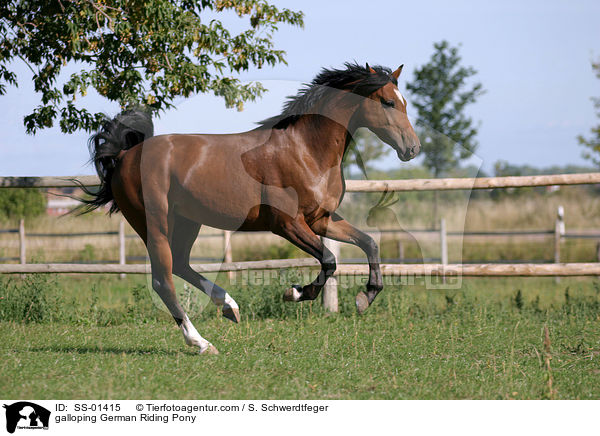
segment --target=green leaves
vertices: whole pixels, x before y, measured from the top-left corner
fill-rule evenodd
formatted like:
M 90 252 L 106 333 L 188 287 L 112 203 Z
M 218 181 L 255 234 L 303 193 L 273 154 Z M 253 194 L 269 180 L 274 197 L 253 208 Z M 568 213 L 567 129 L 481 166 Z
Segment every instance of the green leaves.
M 14 218 L 33 217 L 38 216 L 44 213 L 46 208 L 46 199 L 45 195 L 40 189 L 34 188 L 19 188 L 17 189 L 4 189 L 0 190 L 0 220 Z
M 590 160 L 595 165 L 600 167 L 600 124 L 591 129 L 591 136 L 589 139 L 584 137 L 582 134 L 577 137 L 579 144 L 587 148 L 582 154 L 584 158 Z M 592 68 L 595 72 L 597 77 L 600 79 L 600 61 L 596 63 L 592 63 Z M 598 110 L 597 114 L 600 118 L 600 98 L 591 98 L 594 103 L 594 107 Z
M 477 131 L 472 119 L 464 114 L 465 107 L 474 102 L 484 92 L 481 83 L 469 84 L 468 79 L 476 74 L 474 67 L 465 67 L 460 65 L 461 58 L 456 47 L 451 47 L 447 41 L 442 41 L 433 45 L 435 50 L 429 62 L 413 72 L 415 77 L 412 83 L 407 83 L 407 88 L 413 97 L 412 102 L 418 113 L 417 123 L 419 127 L 422 147 L 422 151 L 425 155 L 424 165 L 434 172 L 435 177 L 457 166 L 460 160 L 468 157 L 475 151 L 477 144 L 475 138 Z
M 7 85 L 17 85 L 17 76 L 8 69 L 10 63 L 19 59 L 25 62 L 34 73 L 34 88 L 40 95 L 41 104 L 25 117 L 24 123 L 29 134 L 52 125 L 58 120 L 63 132 L 68 133 L 81 129 L 91 131 L 98 128 L 102 117 L 76 105 L 76 100 L 86 96 L 90 87 L 109 100 L 117 102 L 123 107 L 130 105 L 145 105 L 155 114 L 172 107 L 176 98 L 207 92 L 223 97 L 227 106 L 242 108 L 244 101 L 253 101 L 265 91 L 259 83 L 242 84 L 234 75 L 254 67 L 272 66 L 285 61 L 284 52 L 273 48 L 272 37 L 280 23 L 303 26 L 303 14 L 286 9 L 280 10 L 262 0 L 56 0 L 39 3 L 28 0 L 6 0 L 0 7 L 0 95 L 5 94 Z M 232 10 L 240 17 L 248 19 L 246 28 L 233 35 L 215 15 Z M 81 65 L 82 70 L 65 79 L 61 76 L 62 68 L 69 63 Z

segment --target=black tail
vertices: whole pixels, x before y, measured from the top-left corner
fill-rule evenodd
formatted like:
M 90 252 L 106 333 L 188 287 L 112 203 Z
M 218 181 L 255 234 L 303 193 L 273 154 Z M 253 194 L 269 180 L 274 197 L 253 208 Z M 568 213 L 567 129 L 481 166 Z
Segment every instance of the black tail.
M 150 113 L 140 109 L 125 110 L 113 119 L 106 119 L 100 130 L 90 137 L 88 144 L 91 156 L 90 160 L 94 164 L 101 183 L 99 189 L 95 192 L 81 185 L 85 193 L 91 196 L 91 199 L 80 199 L 85 204 L 77 211 L 81 214 L 89 212 L 105 205 L 112 201 L 109 213 L 113 213 L 119 210 L 118 206 L 114 201 L 111 185 L 111 180 L 116 164 L 116 160 L 119 153 L 132 147 L 153 136 L 154 129 Z

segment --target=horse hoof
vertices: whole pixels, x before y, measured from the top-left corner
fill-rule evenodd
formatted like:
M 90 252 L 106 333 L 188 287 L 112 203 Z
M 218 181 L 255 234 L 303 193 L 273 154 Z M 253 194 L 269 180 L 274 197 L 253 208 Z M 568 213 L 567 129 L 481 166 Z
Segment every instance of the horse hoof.
M 222 312 L 222 316 L 234 322 L 234 323 L 238 323 L 241 321 L 239 311 L 240 310 L 236 308 L 232 308 L 228 307 L 230 308 L 223 308 Z
M 205 349 L 205 350 L 200 352 L 200 354 L 205 355 L 218 355 L 219 353 L 219 352 L 216 347 L 211 344 Z
M 356 304 L 357 310 L 359 314 L 363 314 L 369 306 L 368 298 L 366 294 L 364 292 L 360 292 L 356 297 Z
M 283 296 L 283 300 L 287 302 L 295 302 L 299 301 L 301 294 L 302 288 L 296 285 L 291 285 L 293 286 L 289 288 L 284 292 Z

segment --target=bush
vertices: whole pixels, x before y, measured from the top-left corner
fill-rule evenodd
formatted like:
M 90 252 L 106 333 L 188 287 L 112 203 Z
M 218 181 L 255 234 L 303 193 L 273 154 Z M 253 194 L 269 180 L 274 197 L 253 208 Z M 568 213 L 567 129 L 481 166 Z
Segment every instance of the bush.
M 95 261 L 96 259 L 95 247 L 91 244 L 85 244 L 84 248 L 83 249 L 79 251 L 79 259 L 83 262 L 90 263 Z
M 41 190 L 34 188 L 22 188 L 14 189 L 0 189 L 0 219 L 15 218 L 26 218 L 38 216 L 44 213 L 46 206 L 46 199 L 45 195 Z
M 23 280 L 15 277 L 10 278 L 0 277 L 0 321 L 11 321 L 28 323 L 33 322 L 39 323 L 56 321 L 65 309 L 64 304 L 59 297 L 59 290 L 55 279 L 46 275 L 27 275 Z

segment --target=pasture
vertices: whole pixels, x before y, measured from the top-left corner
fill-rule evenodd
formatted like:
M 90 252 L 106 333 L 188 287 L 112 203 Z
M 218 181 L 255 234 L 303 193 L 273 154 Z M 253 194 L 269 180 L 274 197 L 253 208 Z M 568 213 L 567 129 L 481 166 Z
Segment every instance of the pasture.
M 200 356 L 184 345 L 181 334 L 168 315 L 155 305 L 144 277 L 128 276 L 124 281 L 112 276 L 37 276 L 0 278 L 0 389 L 6 398 L 65 399 L 99 398 L 104 399 L 247 399 L 251 398 L 304 399 L 596 399 L 600 397 L 600 282 L 596 279 L 522 279 L 518 278 L 464 279 L 460 290 L 426 290 L 421 282 L 408 286 L 388 286 L 364 316 L 356 316 L 354 306 L 355 285 L 340 287 L 340 314 L 324 314 L 320 302 L 295 304 L 281 302 L 284 283 L 294 282 L 296 272 L 289 271 L 273 283 L 262 285 L 227 285 L 241 307 L 242 321 L 238 326 L 222 318 L 197 290 L 181 297 L 201 333 L 220 349 L 219 356 Z M 544 327 L 548 327 L 550 343 L 544 346 Z M 226 285 L 224 275 L 216 280 Z
M 178 296 L 201 333 L 219 348 L 220 356 L 200 356 L 185 346 L 180 332 L 150 287 L 146 277 L 131 275 L 122 280 L 112 275 L 0 276 L 0 389 L 7 398 L 64 399 L 86 398 L 231 399 L 372 399 L 599 399 L 600 391 L 600 281 L 596 278 L 463 278 L 459 290 L 431 290 L 419 279 L 413 284 L 389 284 L 365 315 L 357 317 L 353 298 L 362 286 L 340 277 L 339 314 L 325 313 L 320 302 L 284 303 L 281 294 L 290 283 L 306 283 L 315 271 L 287 270 L 252 276 L 247 284 L 237 275 L 232 283 L 226 274 L 209 276 L 227 288 L 240 305 L 242 322 L 238 326 L 222 318 L 205 295 L 176 281 Z M 450 230 L 551 229 L 559 203 L 565 207 L 567 228 L 573 232 L 600 229 L 600 203 L 593 191 L 582 187 L 565 187 L 551 194 L 529 191 L 527 196 L 505 197 L 495 200 L 476 195 L 469 199 L 451 192 L 439 196 Z M 449 244 L 450 261 L 523 259 L 552 261 L 553 240 L 546 238 L 532 239 L 496 237 L 484 240 L 475 238 Z M 119 256 L 114 236 L 71 238 L 28 238 L 28 262 L 59 261 L 113 261 Z M 92 214 L 83 217 L 37 218 L 28 222 L 28 232 L 115 231 L 121 217 Z M 301 252 L 274 236 L 264 236 L 235 235 L 234 261 L 297 257 Z M 431 210 L 431 193 L 404 193 L 394 209 L 399 221 L 408 228 L 427 226 Z M 562 241 L 562 261 L 596 261 L 596 239 Z M 359 224 L 380 194 L 352 194 L 344 202 L 344 215 Z M 223 250 L 221 239 L 204 238 L 194 246 L 193 256 L 221 257 Z M 1 234 L 4 257 L 18 254 L 16 236 Z M 127 239 L 127 256 L 145 255 L 140 240 Z M 395 257 L 395 242 L 381 238 L 382 257 Z M 355 249 L 344 244 L 341 257 L 361 257 Z M 421 248 L 436 253 L 436 241 L 419 240 Z M 418 246 L 406 243 L 407 258 L 417 253 Z M 544 327 L 549 331 L 549 343 L 544 344 Z

